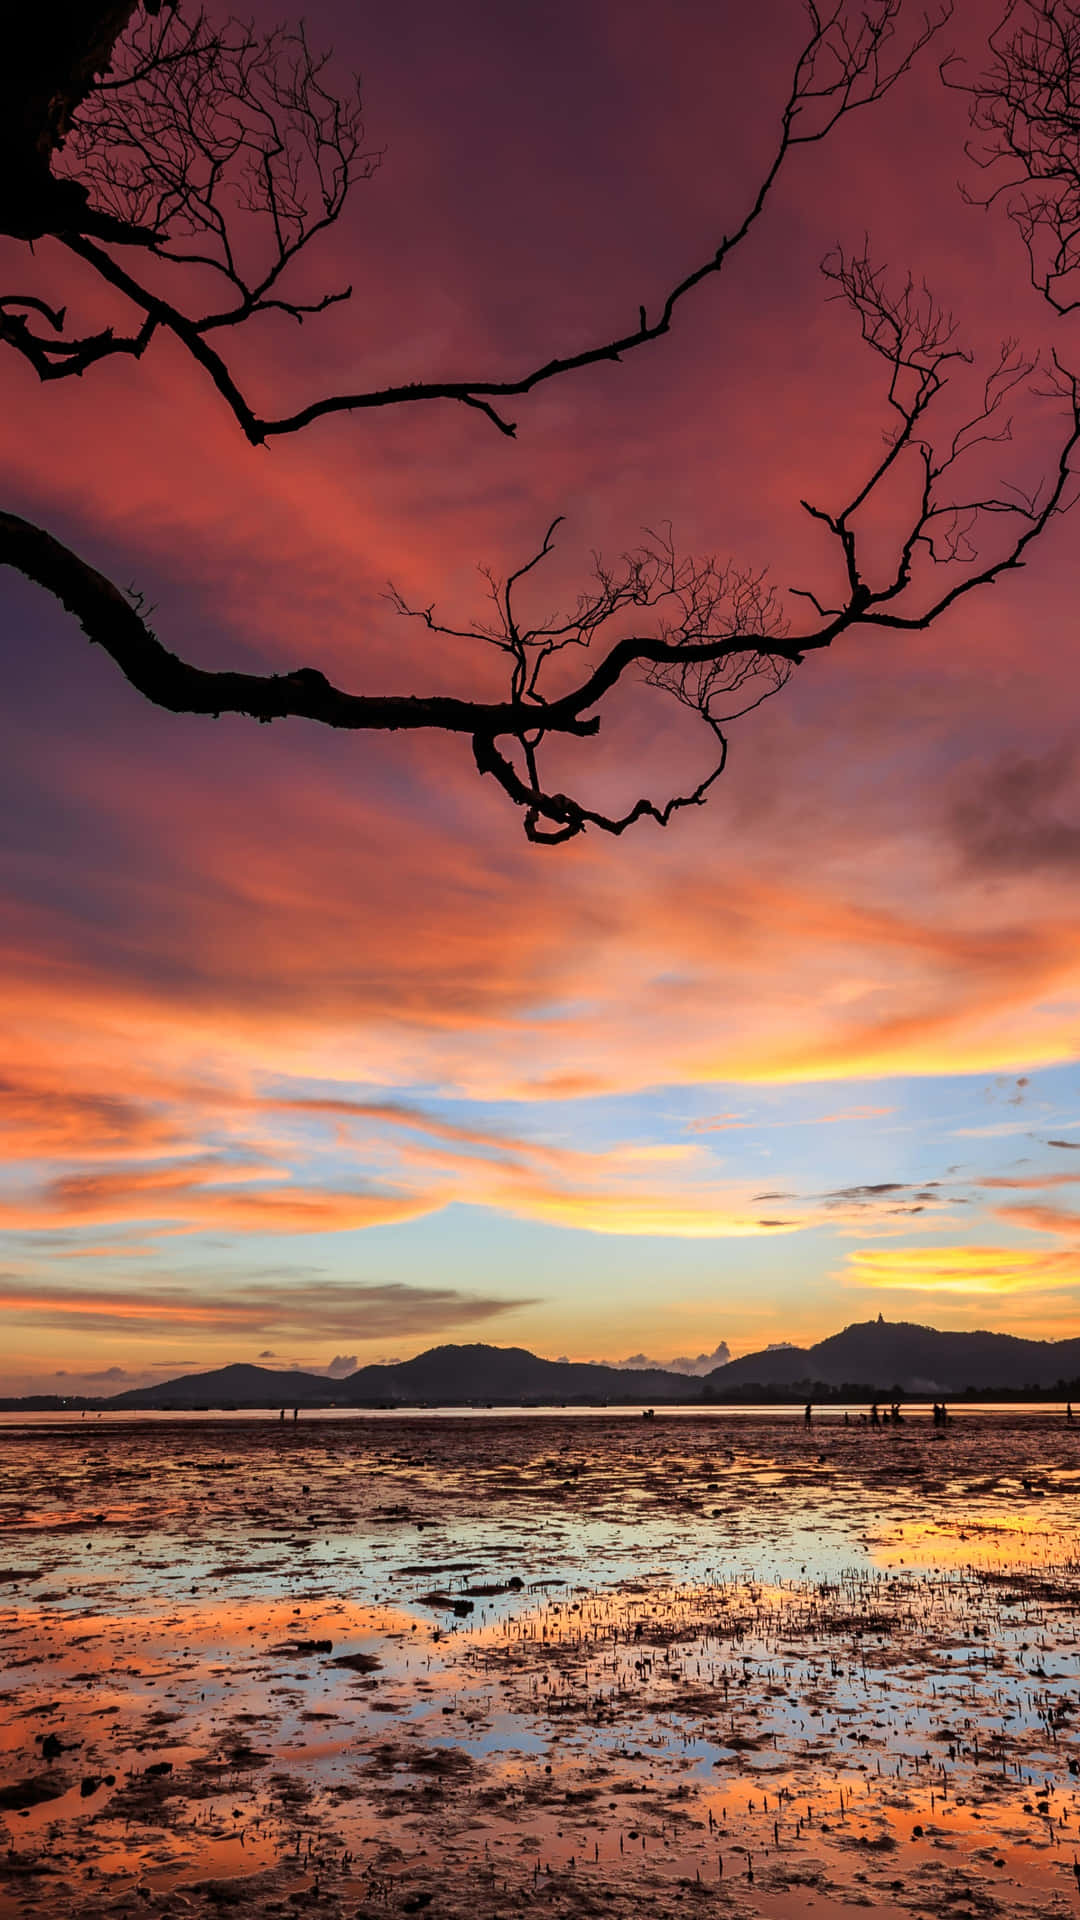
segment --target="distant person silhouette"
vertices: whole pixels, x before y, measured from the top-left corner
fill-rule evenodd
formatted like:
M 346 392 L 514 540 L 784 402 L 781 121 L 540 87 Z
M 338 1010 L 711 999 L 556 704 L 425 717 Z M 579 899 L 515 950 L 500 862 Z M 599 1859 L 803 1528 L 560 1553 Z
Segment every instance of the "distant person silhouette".
M 812 1422 L 812 1402 L 808 1401 L 805 1406 L 804 1417 L 804 1422 L 808 1427 Z
M 876 1400 L 871 1406 L 870 1415 L 870 1422 L 872 1426 L 876 1428 L 880 1426 L 880 1419 L 878 1407 Z
M 294 1406 L 292 1418 L 295 1423 L 298 1419 L 298 1415 L 299 1411 L 298 1407 Z
M 1066 1410 L 1066 1422 L 1073 1425 L 1074 1420 L 1074 1416 L 1071 1402 L 1068 1402 Z

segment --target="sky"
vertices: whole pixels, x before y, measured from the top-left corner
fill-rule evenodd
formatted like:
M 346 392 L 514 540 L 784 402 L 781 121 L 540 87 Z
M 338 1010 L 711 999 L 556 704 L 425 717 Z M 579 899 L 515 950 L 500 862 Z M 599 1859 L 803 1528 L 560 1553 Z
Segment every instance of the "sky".
M 5 698 L 0 716 L 0 1391 L 106 1391 L 237 1360 L 326 1368 L 478 1339 L 582 1359 L 657 1358 L 812 1340 L 869 1316 L 1060 1337 L 1080 1332 L 1080 958 L 1075 519 L 1054 526 L 1029 566 L 918 634 L 850 634 L 732 731 L 728 768 L 705 807 L 657 827 L 539 849 L 459 738 L 342 736 L 306 724 L 172 716 L 147 706 L 56 605 L 12 574 L 0 583 Z M 42 389 L 21 360 L 0 362 L 6 500 L 147 599 L 164 642 L 198 663 L 272 671 L 313 664 L 354 690 L 502 694 L 497 657 L 472 642 L 438 641 L 394 613 L 386 583 L 459 625 L 483 615 L 483 564 L 505 575 L 566 515 L 533 605 L 544 614 L 587 585 L 594 550 L 614 558 L 669 521 L 677 544 L 828 594 L 836 563 L 799 499 L 836 503 L 882 448 L 883 375 L 817 267 L 838 241 L 927 279 L 984 365 L 1003 335 L 1080 359 L 1080 319 L 1056 321 L 1033 293 L 1008 219 L 964 204 L 964 104 L 927 59 L 888 100 L 792 158 L 763 222 L 725 270 L 685 302 L 666 340 L 516 401 L 517 440 L 448 403 L 338 419 L 253 450 L 192 363 L 167 343 Z M 368 143 L 382 161 L 312 260 L 305 286 L 353 283 L 353 301 L 313 320 L 264 319 L 232 350 L 246 387 L 266 411 L 344 386 L 519 368 L 624 329 L 738 222 L 766 163 L 803 17 L 787 0 L 743 9 L 672 0 L 660 16 L 631 0 L 447 9 L 419 0 L 371 13 L 311 0 L 310 34 L 362 77 Z M 680 784 L 703 750 L 677 705 L 640 686 L 613 700 L 574 777 L 607 798 Z M 1054 403 L 1022 389 L 1013 444 L 985 450 L 986 472 L 1031 478 L 1053 449 Z M 117 308 L 44 241 L 34 283 L 104 323 Z M 990 16 L 973 5 L 945 31 L 942 48 L 974 52 Z M 874 528 L 884 554 L 904 511 L 898 494 Z

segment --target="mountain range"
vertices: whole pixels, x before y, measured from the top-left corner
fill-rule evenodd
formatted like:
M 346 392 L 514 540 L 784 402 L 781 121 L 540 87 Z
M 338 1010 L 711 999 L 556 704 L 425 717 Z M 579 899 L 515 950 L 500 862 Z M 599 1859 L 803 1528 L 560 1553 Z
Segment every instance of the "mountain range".
M 131 1390 L 114 1397 L 108 1404 L 118 1408 L 228 1404 L 271 1406 L 313 1405 L 368 1406 L 496 1403 L 503 1404 L 695 1402 L 701 1399 L 701 1381 L 661 1369 L 633 1370 L 603 1365 L 546 1360 L 524 1349 L 474 1345 L 436 1347 L 400 1363 L 366 1366 L 340 1380 L 290 1369 L 286 1372 L 249 1365 L 228 1366 L 212 1373 L 184 1377 L 157 1387 Z
M 679 1405 L 834 1397 L 861 1399 L 898 1394 L 918 1397 L 1013 1396 L 1057 1390 L 1080 1398 L 1080 1338 L 1045 1342 L 990 1331 L 944 1332 L 907 1322 L 888 1322 L 881 1318 L 855 1324 L 807 1348 L 785 1345 L 748 1354 L 716 1368 L 702 1378 L 657 1368 L 639 1369 L 544 1359 L 526 1350 L 478 1344 L 438 1346 L 403 1362 L 363 1367 L 343 1378 L 241 1363 L 94 1400 L 39 1396 L 0 1402 L 5 1409 L 80 1406 L 106 1410 L 474 1405 L 529 1406 L 619 1404 Z

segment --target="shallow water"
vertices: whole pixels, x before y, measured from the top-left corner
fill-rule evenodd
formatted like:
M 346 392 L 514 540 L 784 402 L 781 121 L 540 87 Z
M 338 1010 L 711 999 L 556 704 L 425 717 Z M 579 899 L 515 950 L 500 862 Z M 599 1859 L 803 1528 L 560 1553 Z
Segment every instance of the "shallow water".
M 498 1915 L 522 1905 L 575 1914 L 704 1906 L 785 1920 L 814 1904 L 831 1915 L 1072 1913 L 1078 1901 L 1080 1665 L 1080 1436 L 1055 1413 L 968 1414 L 943 1433 L 922 1421 L 883 1430 L 738 1413 L 630 1421 L 624 1415 L 443 1417 L 60 1423 L 0 1431 L 0 1915 L 208 1911 Z

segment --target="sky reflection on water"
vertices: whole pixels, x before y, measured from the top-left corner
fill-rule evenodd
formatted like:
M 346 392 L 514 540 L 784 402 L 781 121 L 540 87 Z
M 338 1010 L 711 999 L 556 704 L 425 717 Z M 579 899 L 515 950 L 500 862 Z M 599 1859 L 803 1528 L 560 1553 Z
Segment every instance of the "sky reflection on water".
M 43 1895 L 92 1916 L 140 1884 L 151 1901 L 221 1874 L 258 1913 L 311 1890 L 313 1861 L 329 1913 L 399 1905 L 425 1890 L 475 1907 L 475 1876 L 501 1860 L 480 1907 L 534 1895 L 538 1859 L 566 1911 L 585 1911 L 599 1884 L 627 1899 L 645 1875 L 661 1912 L 725 1856 L 745 1912 L 784 1915 L 827 1893 L 832 1913 L 861 1898 L 923 1916 L 979 1899 L 1009 1870 L 1008 1913 L 1048 1912 L 1069 1893 L 1077 1818 L 1071 1725 L 1080 1695 L 1080 1567 L 1074 1522 L 1080 1439 L 1044 1412 L 884 1431 L 786 1421 L 568 1419 L 291 1424 L 77 1425 L 0 1436 L 4 1666 L 0 1678 L 0 1836 L 8 1845 L 0 1913 L 39 1912 Z

